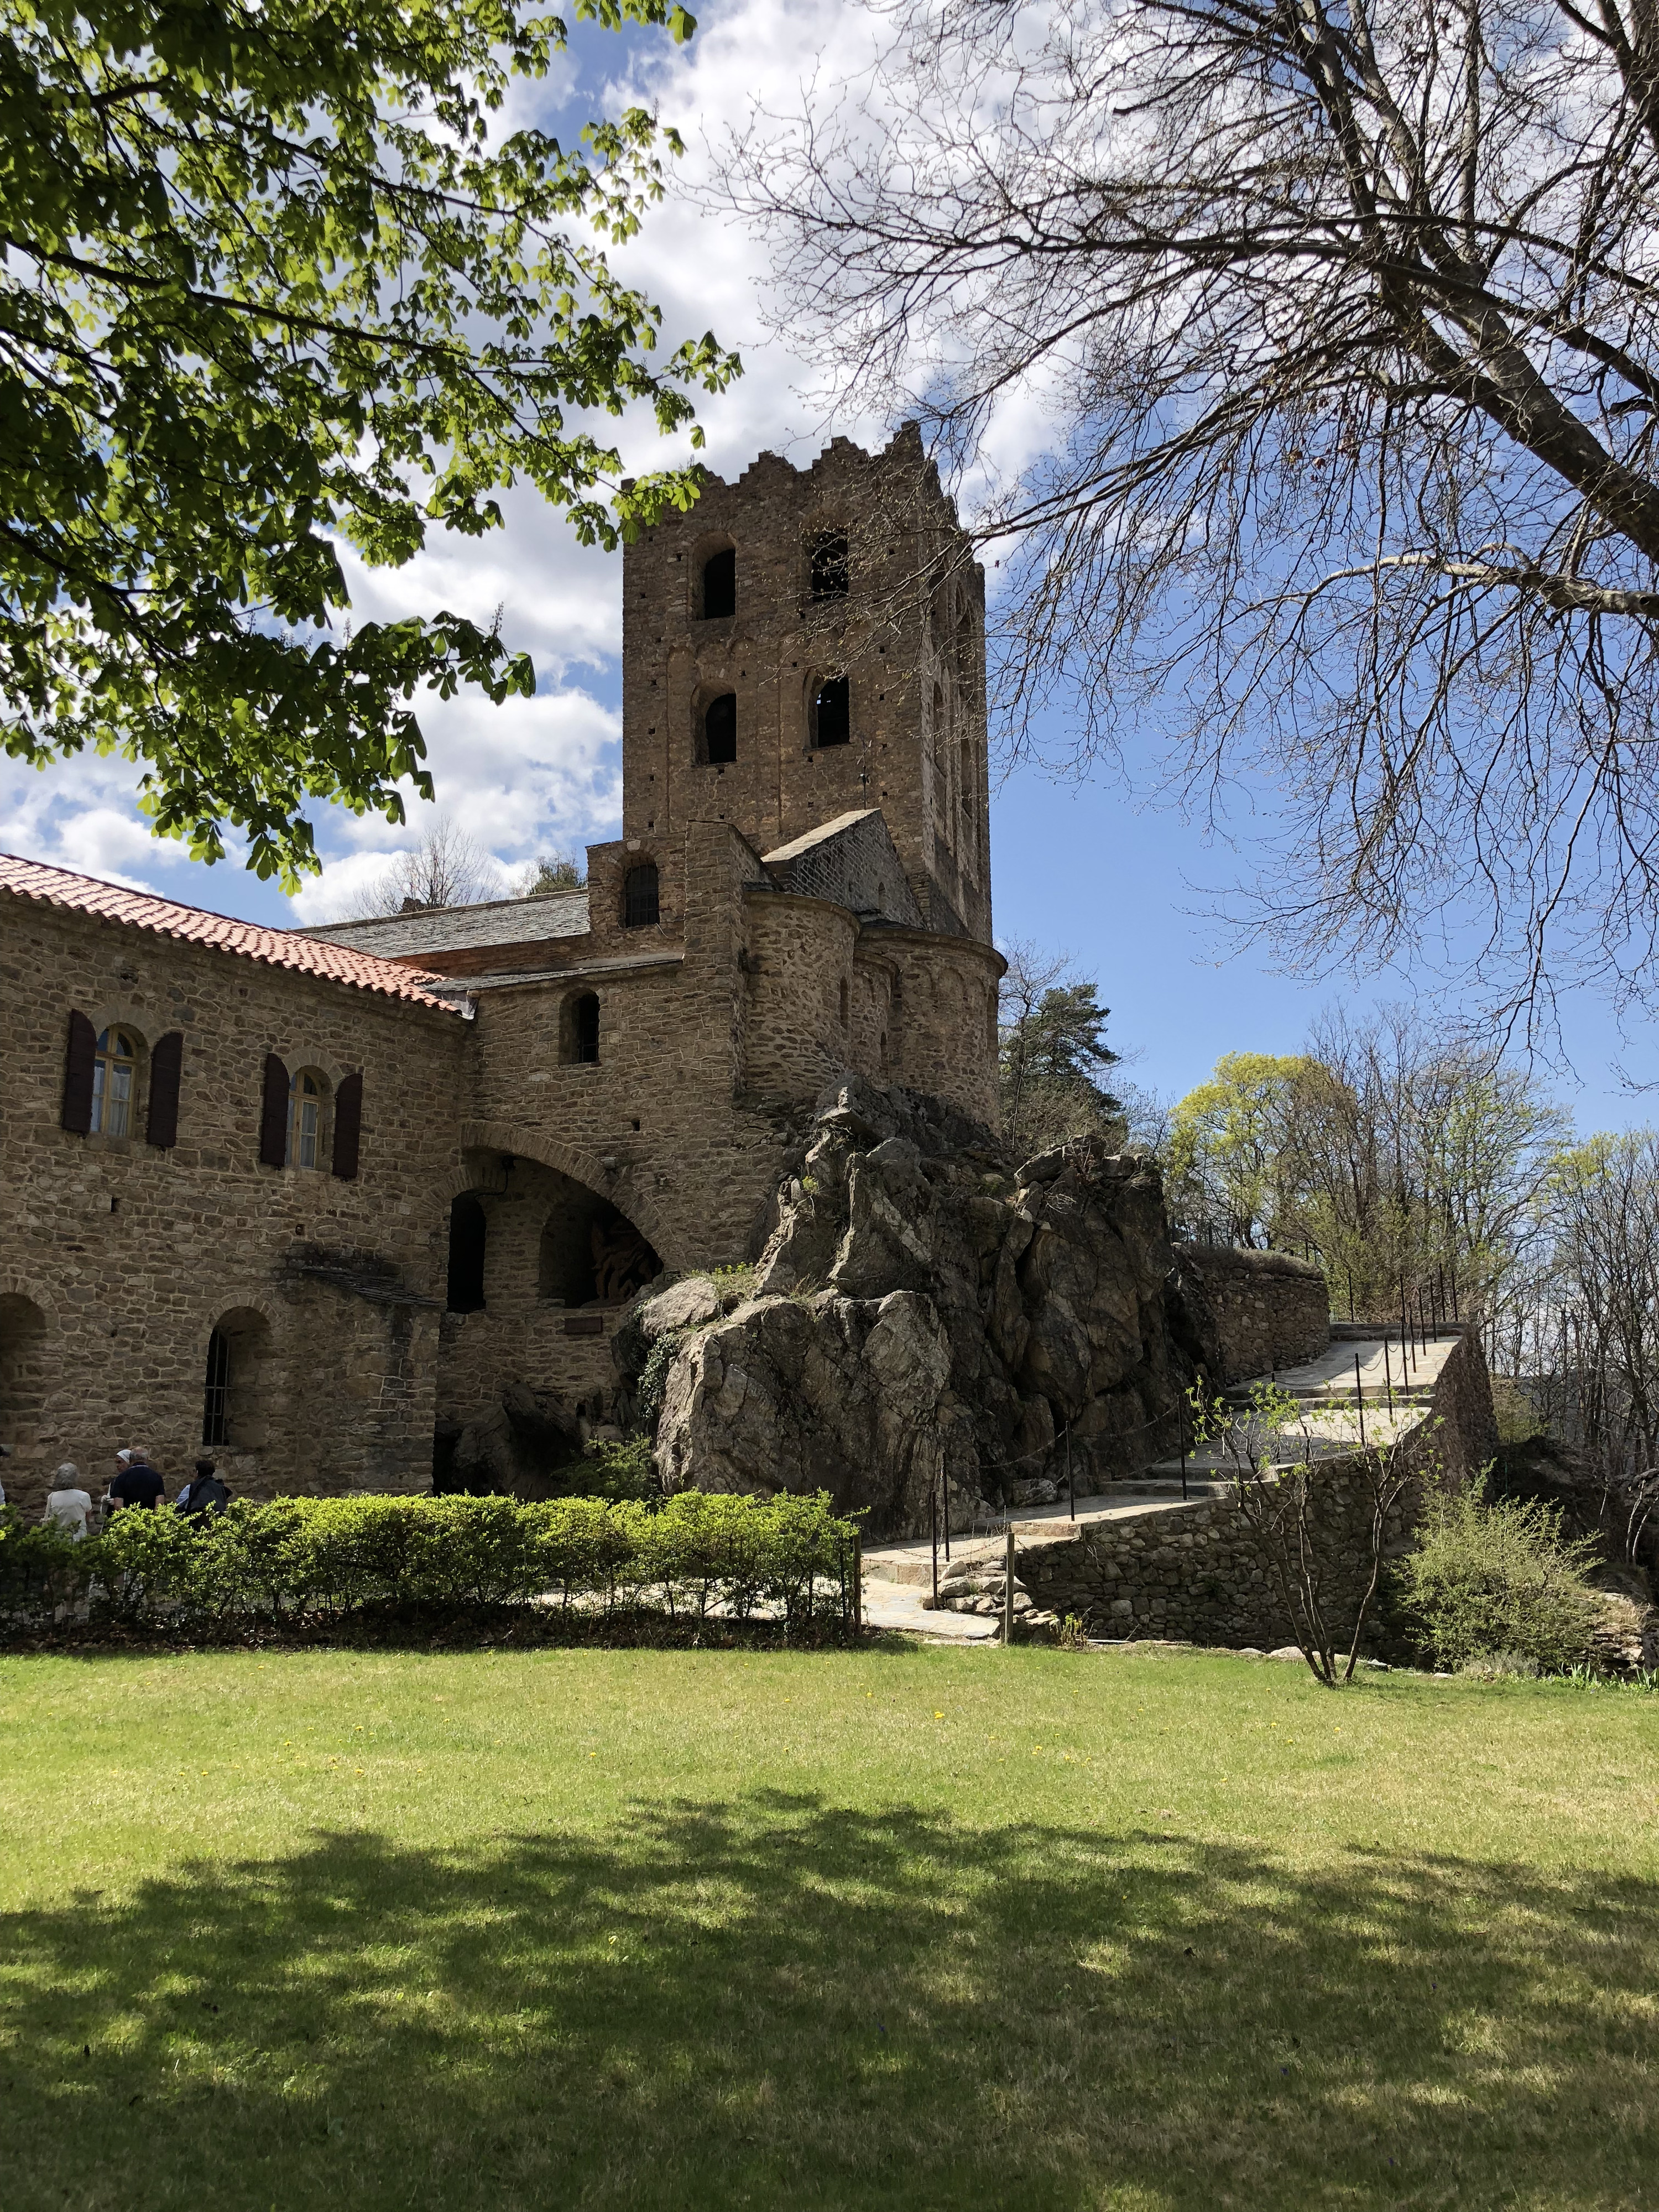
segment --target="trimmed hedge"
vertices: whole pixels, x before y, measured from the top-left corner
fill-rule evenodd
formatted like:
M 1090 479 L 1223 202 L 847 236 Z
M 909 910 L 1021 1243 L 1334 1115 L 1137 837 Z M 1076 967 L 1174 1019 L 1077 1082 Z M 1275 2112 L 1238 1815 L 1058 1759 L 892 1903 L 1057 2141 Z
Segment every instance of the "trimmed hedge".
M 578 1606 L 607 1618 L 620 1611 L 659 1610 L 676 1620 L 719 1613 L 745 1620 L 763 1606 L 793 1629 L 815 1619 L 851 1621 L 854 1522 L 834 1516 L 827 1496 L 752 1498 L 684 1491 L 655 1506 L 583 1498 L 524 1504 L 500 1496 L 289 1498 L 259 1505 L 236 1502 L 219 1516 L 191 1520 L 167 1509 L 119 1512 L 102 1535 L 76 1543 L 9 1510 L 0 1511 L 0 1623 L 20 1626 L 52 1620 L 63 1607 L 139 1626 L 185 1627 L 230 1621 L 338 1621 L 367 1611 Z

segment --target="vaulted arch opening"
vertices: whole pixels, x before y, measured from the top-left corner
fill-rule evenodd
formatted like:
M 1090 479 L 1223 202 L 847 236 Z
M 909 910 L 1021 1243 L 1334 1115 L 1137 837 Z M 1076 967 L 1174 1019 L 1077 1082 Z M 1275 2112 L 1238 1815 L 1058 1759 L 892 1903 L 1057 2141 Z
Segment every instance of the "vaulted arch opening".
M 736 549 L 728 546 L 714 550 L 702 562 L 698 580 L 696 617 L 707 620 L 726 618 L 736 615 Z
M 574 1178 L 544 1170 L 552 1188 L 539 1241 L 538 1287 L 543 1299 L 568 1307 L 623 1303 L 661 1272 L 661 1261 L 647 1239 L 616 1205 Z

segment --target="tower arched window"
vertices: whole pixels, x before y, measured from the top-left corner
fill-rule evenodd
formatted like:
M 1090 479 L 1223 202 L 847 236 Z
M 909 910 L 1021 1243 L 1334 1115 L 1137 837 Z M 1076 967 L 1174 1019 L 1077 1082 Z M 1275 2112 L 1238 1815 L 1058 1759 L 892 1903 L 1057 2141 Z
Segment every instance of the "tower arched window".
M 850 684 L 845 675 L 825 679 L 817 689 L 812 703 L 812 742 L 817 750 L 850 744 Z
M 119 1138 L 131 1133 L 137 1058 L 131 1037 L 121 1029 L 112 1027 L 102 1031 L 97 1038 L 94 1066 L 90 1131 Z
M 660 920 L 659 880 L 658 869 L 654 862 L 644 862 L 629 869 L 624 877 L 623 923 L 625 927 L 655 926 Z
M 703 562 L 700 582 L 700 615 L 702 619 L 728 618 L 735 614 L 736 583 L 735 550 L 727 547 L 714 553 Z
M 737 760 L 737 698 L 734 693 L 726 692 L 709 699 L 703 710 L 703 757 L 708 764 L 731 764 Z
M 812 600 L 822 601 L 846 598 L 850 588 L 850 560 L 848 532 L 843 528 L 825 528 L 814 532 L 808 544 L 809 590 Z

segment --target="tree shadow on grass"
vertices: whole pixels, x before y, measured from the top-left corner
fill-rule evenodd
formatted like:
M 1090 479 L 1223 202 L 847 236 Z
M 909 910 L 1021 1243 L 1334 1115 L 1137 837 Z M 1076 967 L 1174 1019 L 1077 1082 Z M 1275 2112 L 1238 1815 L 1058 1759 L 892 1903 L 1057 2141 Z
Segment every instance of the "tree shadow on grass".
M 840 2207 L 1251 2208 L 1520 2205 L 1607 2211 L 1652 2204 L 1659 1923 L 1653 1884 L 1461 1861 L 1347 1851 L 1313 1873 L 1234 1848 L 1036 1825 L 978 1830 L 909 1810 L 876 1815 L 800 1795 L 760 1792 L 726 1803 L 647 1804 L 609 1835 L 501 1834 L 486 1849 L 408 1850 L 362 1832 L 324 1837 L 285 1858 L 179 1869 L 112 1911 L 80 1902 L 0 1922 L 0 2197 L 8 2210 L 201 2208 Z

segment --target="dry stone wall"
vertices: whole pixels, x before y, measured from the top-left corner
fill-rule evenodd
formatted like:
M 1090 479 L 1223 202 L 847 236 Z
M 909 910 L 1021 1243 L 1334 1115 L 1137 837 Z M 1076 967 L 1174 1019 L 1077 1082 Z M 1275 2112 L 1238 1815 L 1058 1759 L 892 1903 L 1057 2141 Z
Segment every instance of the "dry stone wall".
M 1128 1519 L 1085 1525 L 1063 1541 L 1026 1540 L 1017 1551 L 1018 1571 L 1038 1606 L 1059 1615 L 1075 1614 L 1097 1637 L 1167 1638 L 1213 1645 L 1273 1649 L 1291 1640 L 1293 1633 L 1271 1564 L 1233 1498 L 1222 1496 Z M 1497 1442 L 1489 1381 L 1474 1330 L 1464 1334 L 1442 1370 L 1428 1413 L 1416 1432 L 1418 1466 L 1437 1480 L 1466 1480 L 1490 1460 Z M 1313 1474 L 1313 1525 L 1328 1619 L 1346 1644 L 1370 1571 L 1370 1495 L 1353 1458 L 1319 1462 Z M 1390 1557 L 1405 1551 L 1421 1511 L 1424 1484 L 1420 1476 L 1405 1492 L 1389 1519 L 1385 1547 Z M 1377 1614 L 1370 1647 L 1388 1656 L 1393 1648 L 1386 1606 Z
M 1181 1246 L 1181 1264 L 1202 1283 L 1214 1317 L 1224 1361 L 1223 1384 L 1300 1364 L 1324 1350 L 1329 1340 L 1329 1296 L 1325 1277 L 1320 1268 L 1290 1254 L 1190 1243 Z

